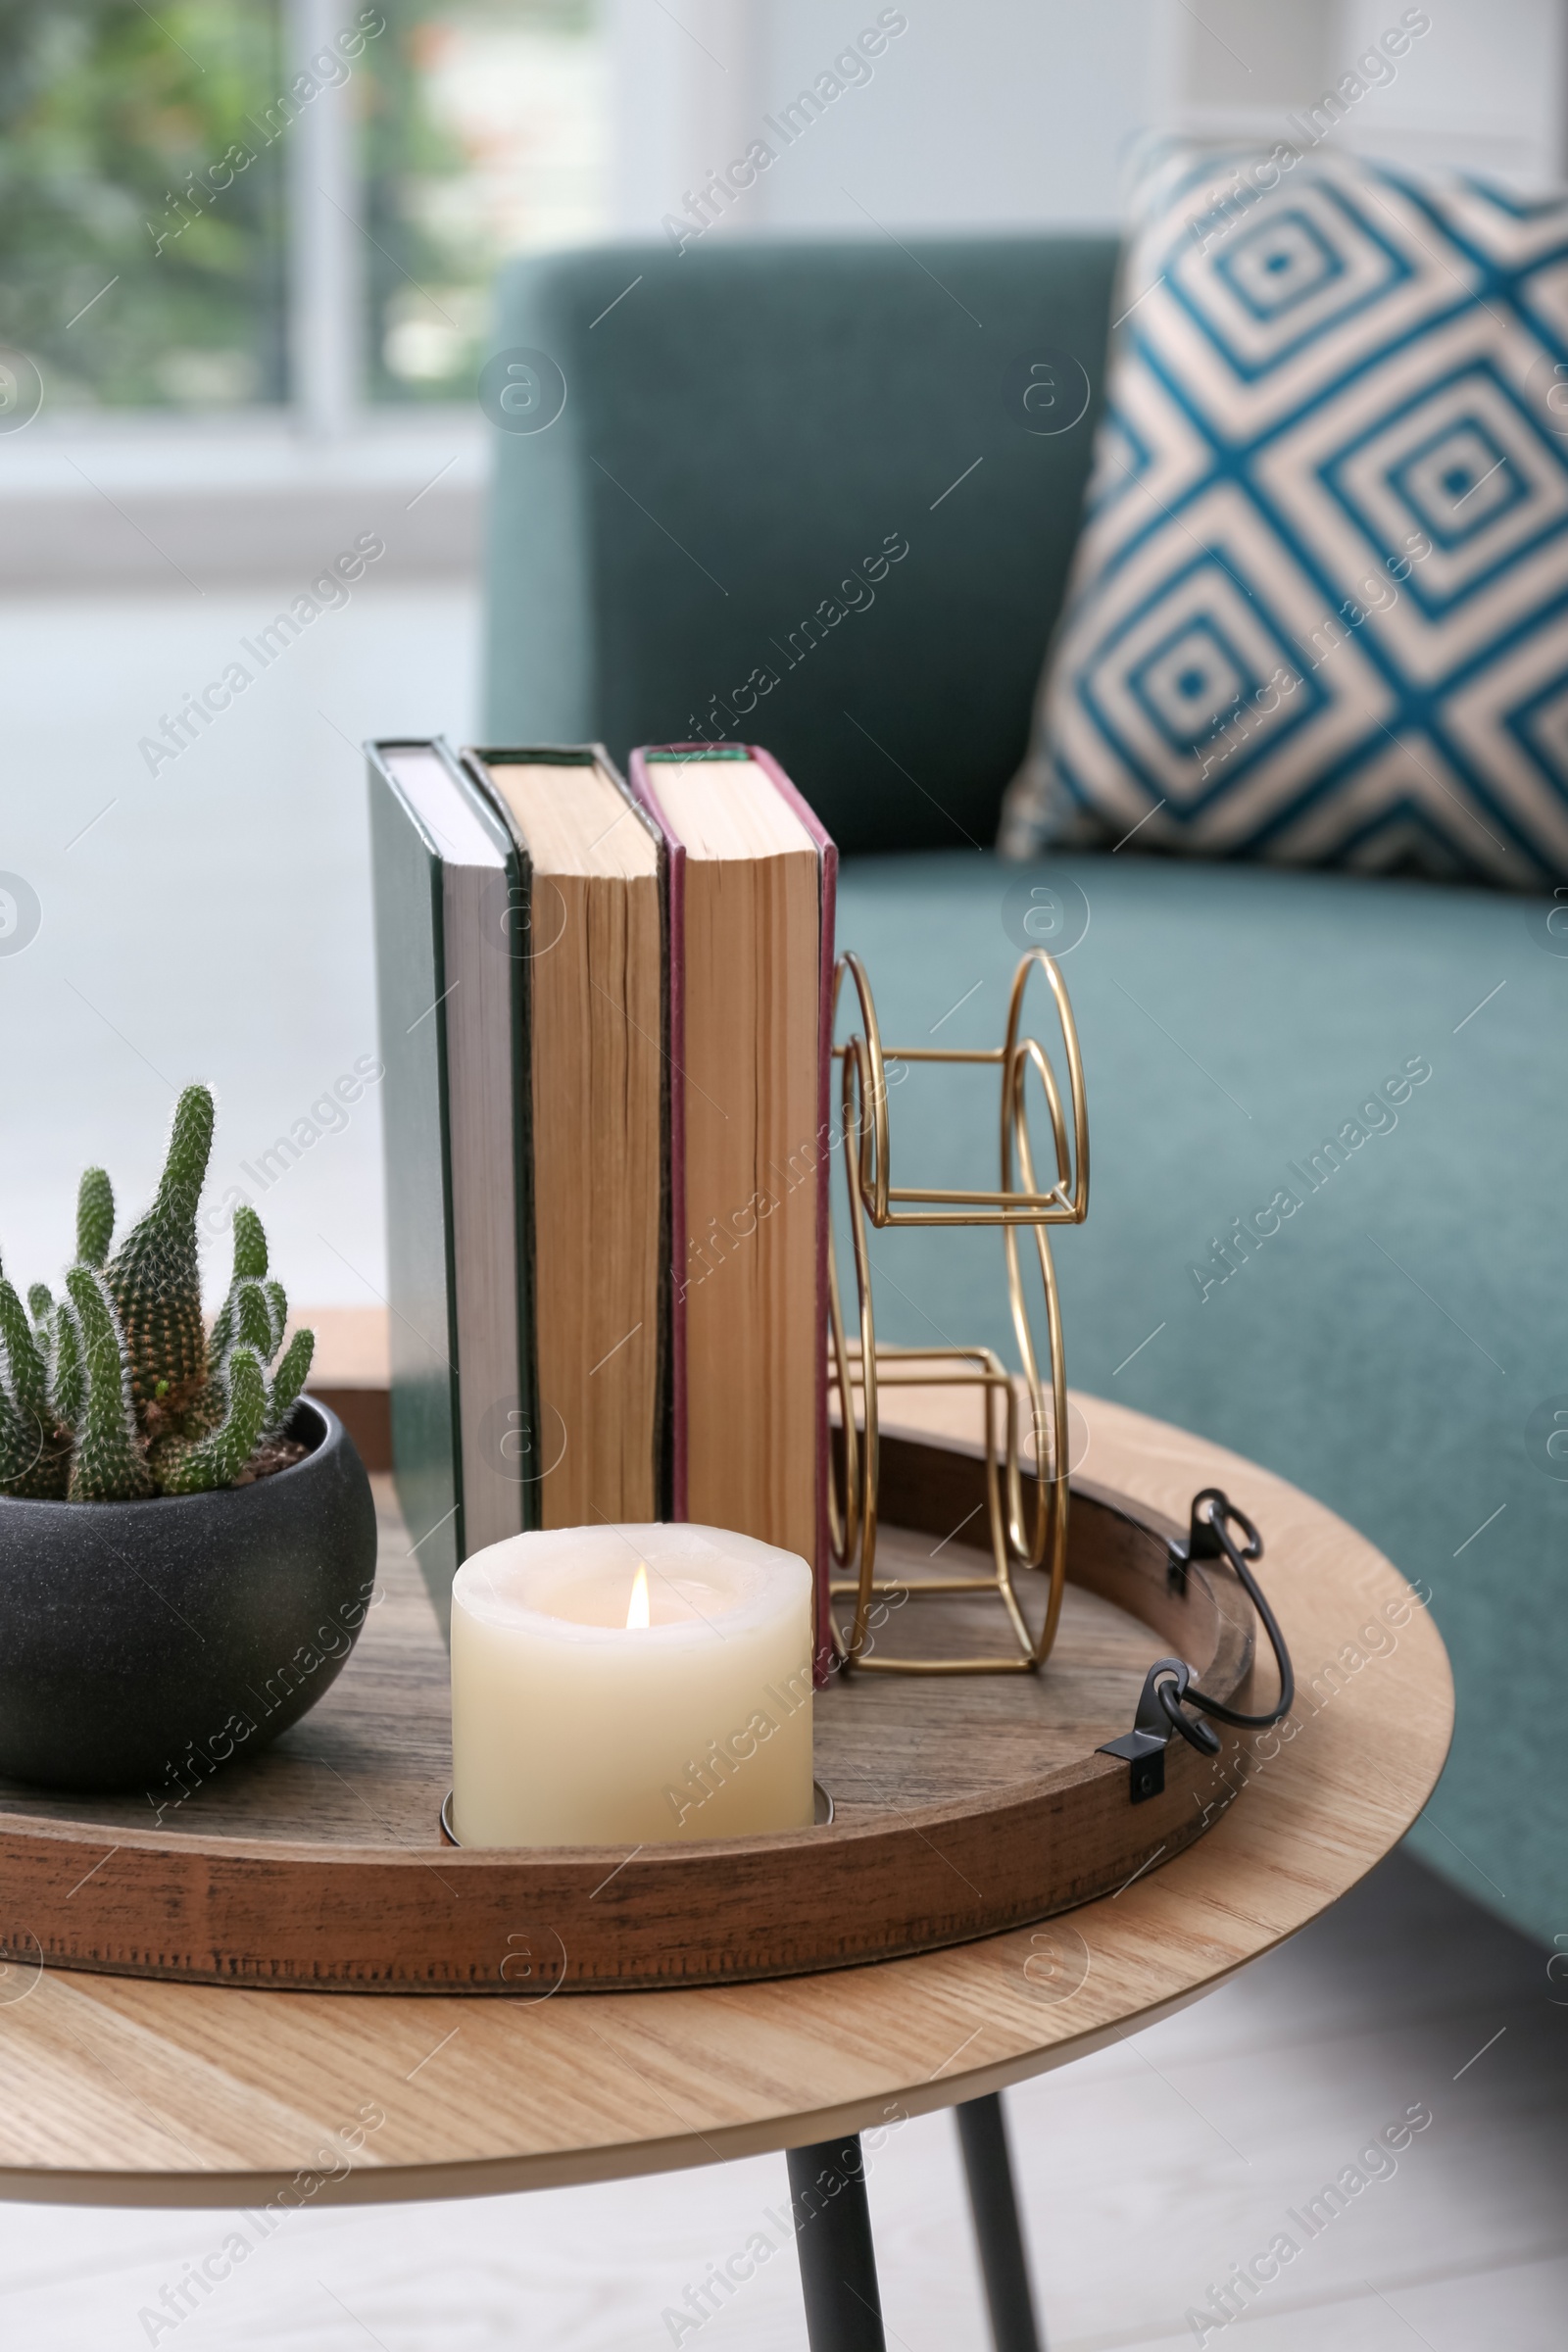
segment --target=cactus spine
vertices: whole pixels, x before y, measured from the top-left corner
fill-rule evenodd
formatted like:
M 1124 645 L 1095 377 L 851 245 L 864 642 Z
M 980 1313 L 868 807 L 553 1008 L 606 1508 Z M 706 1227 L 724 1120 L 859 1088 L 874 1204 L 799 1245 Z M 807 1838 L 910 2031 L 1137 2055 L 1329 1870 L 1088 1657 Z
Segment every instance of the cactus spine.
M 25 1307 L 15 1287 L 0 1275 L 0 1495 L 93 1501 L 201 1493 L 242 1482 L 287 1462 L 275 1449 L 309 1374 L 315 1341 L 309 1330 L 296 1333 L 280 1356 L 287 1318 L 287 1295 L 270 1272 L 267 1238 L 255 1211 L 243 1203 L 234 1214 L 231 1283 L 209 1335 L 201 1315 L 195 1215 L 210 1154 L 214 1120 L 211 1091 L 193 1085 L 178 1098 L 164 1172 L 152 1205 L 110 1255 L 116 1215 L 108 1174 L 94 1167 L 82 1176 L 77 1198 L 76 1257 L 58 1298 L 41 1282 L 28 1289 Z
M 214 1120 L 213 1097 L 205 1086 L 185 1088 L 176 1105 L 165 1168 L 152 1207 L 126 1236 L 105 1269 L 110 1293 L 127 1345 L 133 1401 L 143 1415 L 155 1403 L 163 1408 L 163 1424 L 175 1424 L 199 1397 L 206 1378 L 207 1355 L 197 1256 L 196 1212 L 211 1148 Z
M 50 1331 L 49 1382 L 51 1406 L 58 1424 L 73 1431 L 80 1421 L 86 1399 L 86 1374 L 82 1354 L 80 1331 L 68 1298 L 55 1305 Z
M 241 1341 L 231 1349 L 223 1368 L 227 1409 L 220 1426 L 196 1444 L 169 1440 L 158 1450 L 158 1474 L 165 1494 L 189 1494 L 231 1486 L 254 1452 L 267 1417 L 268 1388 L 262 1360 L 256 1348 Z
M 0 1276 L 0 1359 L 7 1367 L 9 1391 L 19 1410 L 42 1422 L 48 1410 L 46 1365 L 25 1308 L 11 1282 Z
M 64 1494 L 69 1461 L 67 1445 L 50 1403 L 47 1364 L 25 1307 L 10 1282 L 0 1277 L 0 1367 L 4 1370 L 7 1411 L 0 1418 L 0 1450 L 8 1461 L 11 1492 L 45 1498 Z
M 113 1232 L 115 1208 L 112 1187 L 107 1172 L 91 1167 L 82 1174 L 78 1190 L 76 1232 L 76 1251 L 79 1262 L 99 1267 L 105 1263 Z
M 74 1500 L 137 1499 L 154 1495 L 159 1489 L 146 1460 L 133 1406 L 132 1383 L 124 1336 L 117 1319 L 112 1296 L 98 1269 L 76 1265 L 66 1274 L 67 1289 L 79 1324 L 87 1387 L 86 1403 L 71 1468 L 68 1495 Z
M 281 1433 L 289 1415 L 304 1390 L 314 1352 L 314 1333 L 307 1328 L 295 1333 L 277 1365 L 271 1382 L 266 1435 L 275 1436 Z
M 235 1210 L 232 1225 L 233 1261 L 230 1288 L 215 1320 L 209 1340 L 209 1361 L 214 1367 L 220 1363 L 234 1336 L 234 1320 L 239 1288 L 246 1281 L 258 1281 L 267 1274 L 269 1258 L 265 1233 L 256 1212 L 244 1203 Z

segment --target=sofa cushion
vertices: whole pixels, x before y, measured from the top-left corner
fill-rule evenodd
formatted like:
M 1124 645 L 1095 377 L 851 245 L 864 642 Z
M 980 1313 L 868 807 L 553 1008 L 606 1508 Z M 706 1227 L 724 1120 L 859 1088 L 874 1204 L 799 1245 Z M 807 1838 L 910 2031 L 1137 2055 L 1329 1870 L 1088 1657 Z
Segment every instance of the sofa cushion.
M 1568 1464 L 1549 1453 L 1554 1412 L 1568 1412 L 1561 1170 L 1568 1164 L 1568 939 L 1548 929 L 1549 902 L 1451 887 L 1133 858 L 1121 854 L 1022 870 L 971 855 L 847 862 L 838 942 L 864 953 L 885 1040 L 897 1045 L 996 1045 L 1029 907 L 1067 911 L 1061 963 L 1081 1032 L 1093 1146 L 1089 1221 L 1054 1236 L 1069 1380 L 1233 1446 L 1325 1499 L 1429 1589 L 1459 1687 L 1452 1763 L 1415 1840 L 1425 1859 L 1544 1938 L 1561 1931 L 1568 1784 L 1551 1751 L 1568 1669 Z M 994 1231 L 874 1235 L 878 1336 L 910 1343 L 988 1341 L 1013 1363 L 1001 1241 Z M 995 1181 L 995 1073 L 915 1065 L 891 1098 L 895 1183 Z M 1297 1659 L 1303 1721 L 1329 1689 L 1313 1657 Z M 1049 1042 L 1042 989 L 1032 1027 Z
M 1011 795 L 1004 844 L 1019 853 L 1048 840 L 1114 843 L 1137 827 L 1141 848 L 1479 878 L 1525 889 L 1568 871 L 1568 198 L 1533 203 L 1468 179 L 1419 177 L 1328 150 L 1300 155 L 1282 145 L 1269 157 L 1162 155 L 1143 182 L 1116 309 L 1121 316 L 1089 515 L 1029 757 Z

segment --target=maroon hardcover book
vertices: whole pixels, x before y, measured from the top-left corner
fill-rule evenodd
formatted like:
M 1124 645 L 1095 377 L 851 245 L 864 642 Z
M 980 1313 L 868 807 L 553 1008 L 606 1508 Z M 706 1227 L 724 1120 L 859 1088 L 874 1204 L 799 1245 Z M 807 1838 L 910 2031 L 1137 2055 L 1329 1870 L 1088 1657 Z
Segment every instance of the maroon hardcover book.
M 831 1150 L 831 1004 L 838 850 L 805 799 L 767 751 L 749 745 L 667 744 L 632 752 L 628 782 L 666 842 L 668 975 L 665 1043 L 669 1082 L 671 1507 L 675 1518 L 729 1526 L 810 1556 L 817 1576 L 817 1679 L 831 1656 L 829 1628 L 827 1281 Z M 799 852 L 815 859 L 814 940 L 807 940 Z M 809 1042 L 800 1036 L 807 952 L 816 971 Z M 760 1043 L 725 1059 L 720 1043 L 737 1035 L 750 1007 Z M 808 1497 L 779 1447 L 801 1452 L 803 1436 L 810 1453 Z M 748 1198 L 738 1198 L 753 1135 L 760 1136 Z M 795 1279 L 809 1250 L 808 1284 Z

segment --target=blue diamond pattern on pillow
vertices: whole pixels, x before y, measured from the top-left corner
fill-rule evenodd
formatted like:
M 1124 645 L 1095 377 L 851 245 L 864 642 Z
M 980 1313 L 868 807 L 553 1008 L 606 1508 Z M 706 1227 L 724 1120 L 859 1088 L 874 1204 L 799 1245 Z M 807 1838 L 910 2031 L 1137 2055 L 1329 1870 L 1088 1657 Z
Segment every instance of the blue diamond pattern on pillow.
M 1030 753 L 1007 797 L 1001 846 L 1013 856 L 1063 843 L 1114 845 L 1137 829 L 1139 848 L 1479 879 L 1528 889 L 1568 876 L 1568 198 L 1532 201 L 1470 179 L 1424 177 L 1334 152 L 1155 156 L 1139 191 L 1084 533 L 1045 679 Z

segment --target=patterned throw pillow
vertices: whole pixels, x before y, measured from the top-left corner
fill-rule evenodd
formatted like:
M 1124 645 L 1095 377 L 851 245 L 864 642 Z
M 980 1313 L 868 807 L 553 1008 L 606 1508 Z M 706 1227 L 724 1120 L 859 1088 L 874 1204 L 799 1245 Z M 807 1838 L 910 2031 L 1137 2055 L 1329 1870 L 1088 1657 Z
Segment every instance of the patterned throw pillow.
M 1051 844 L 1114 845 L 1136 831 L 1138 849 L 1480 878 L 1526 889 L 1568 876 L 1568 198 L 1531 202 L 1466 178 L 1428 178 L 1327 152 L 1157 157 L 1140 193 L 1085 529 L 1025 763 L 1007 794 L 1001 847 L 1026 857 Z

